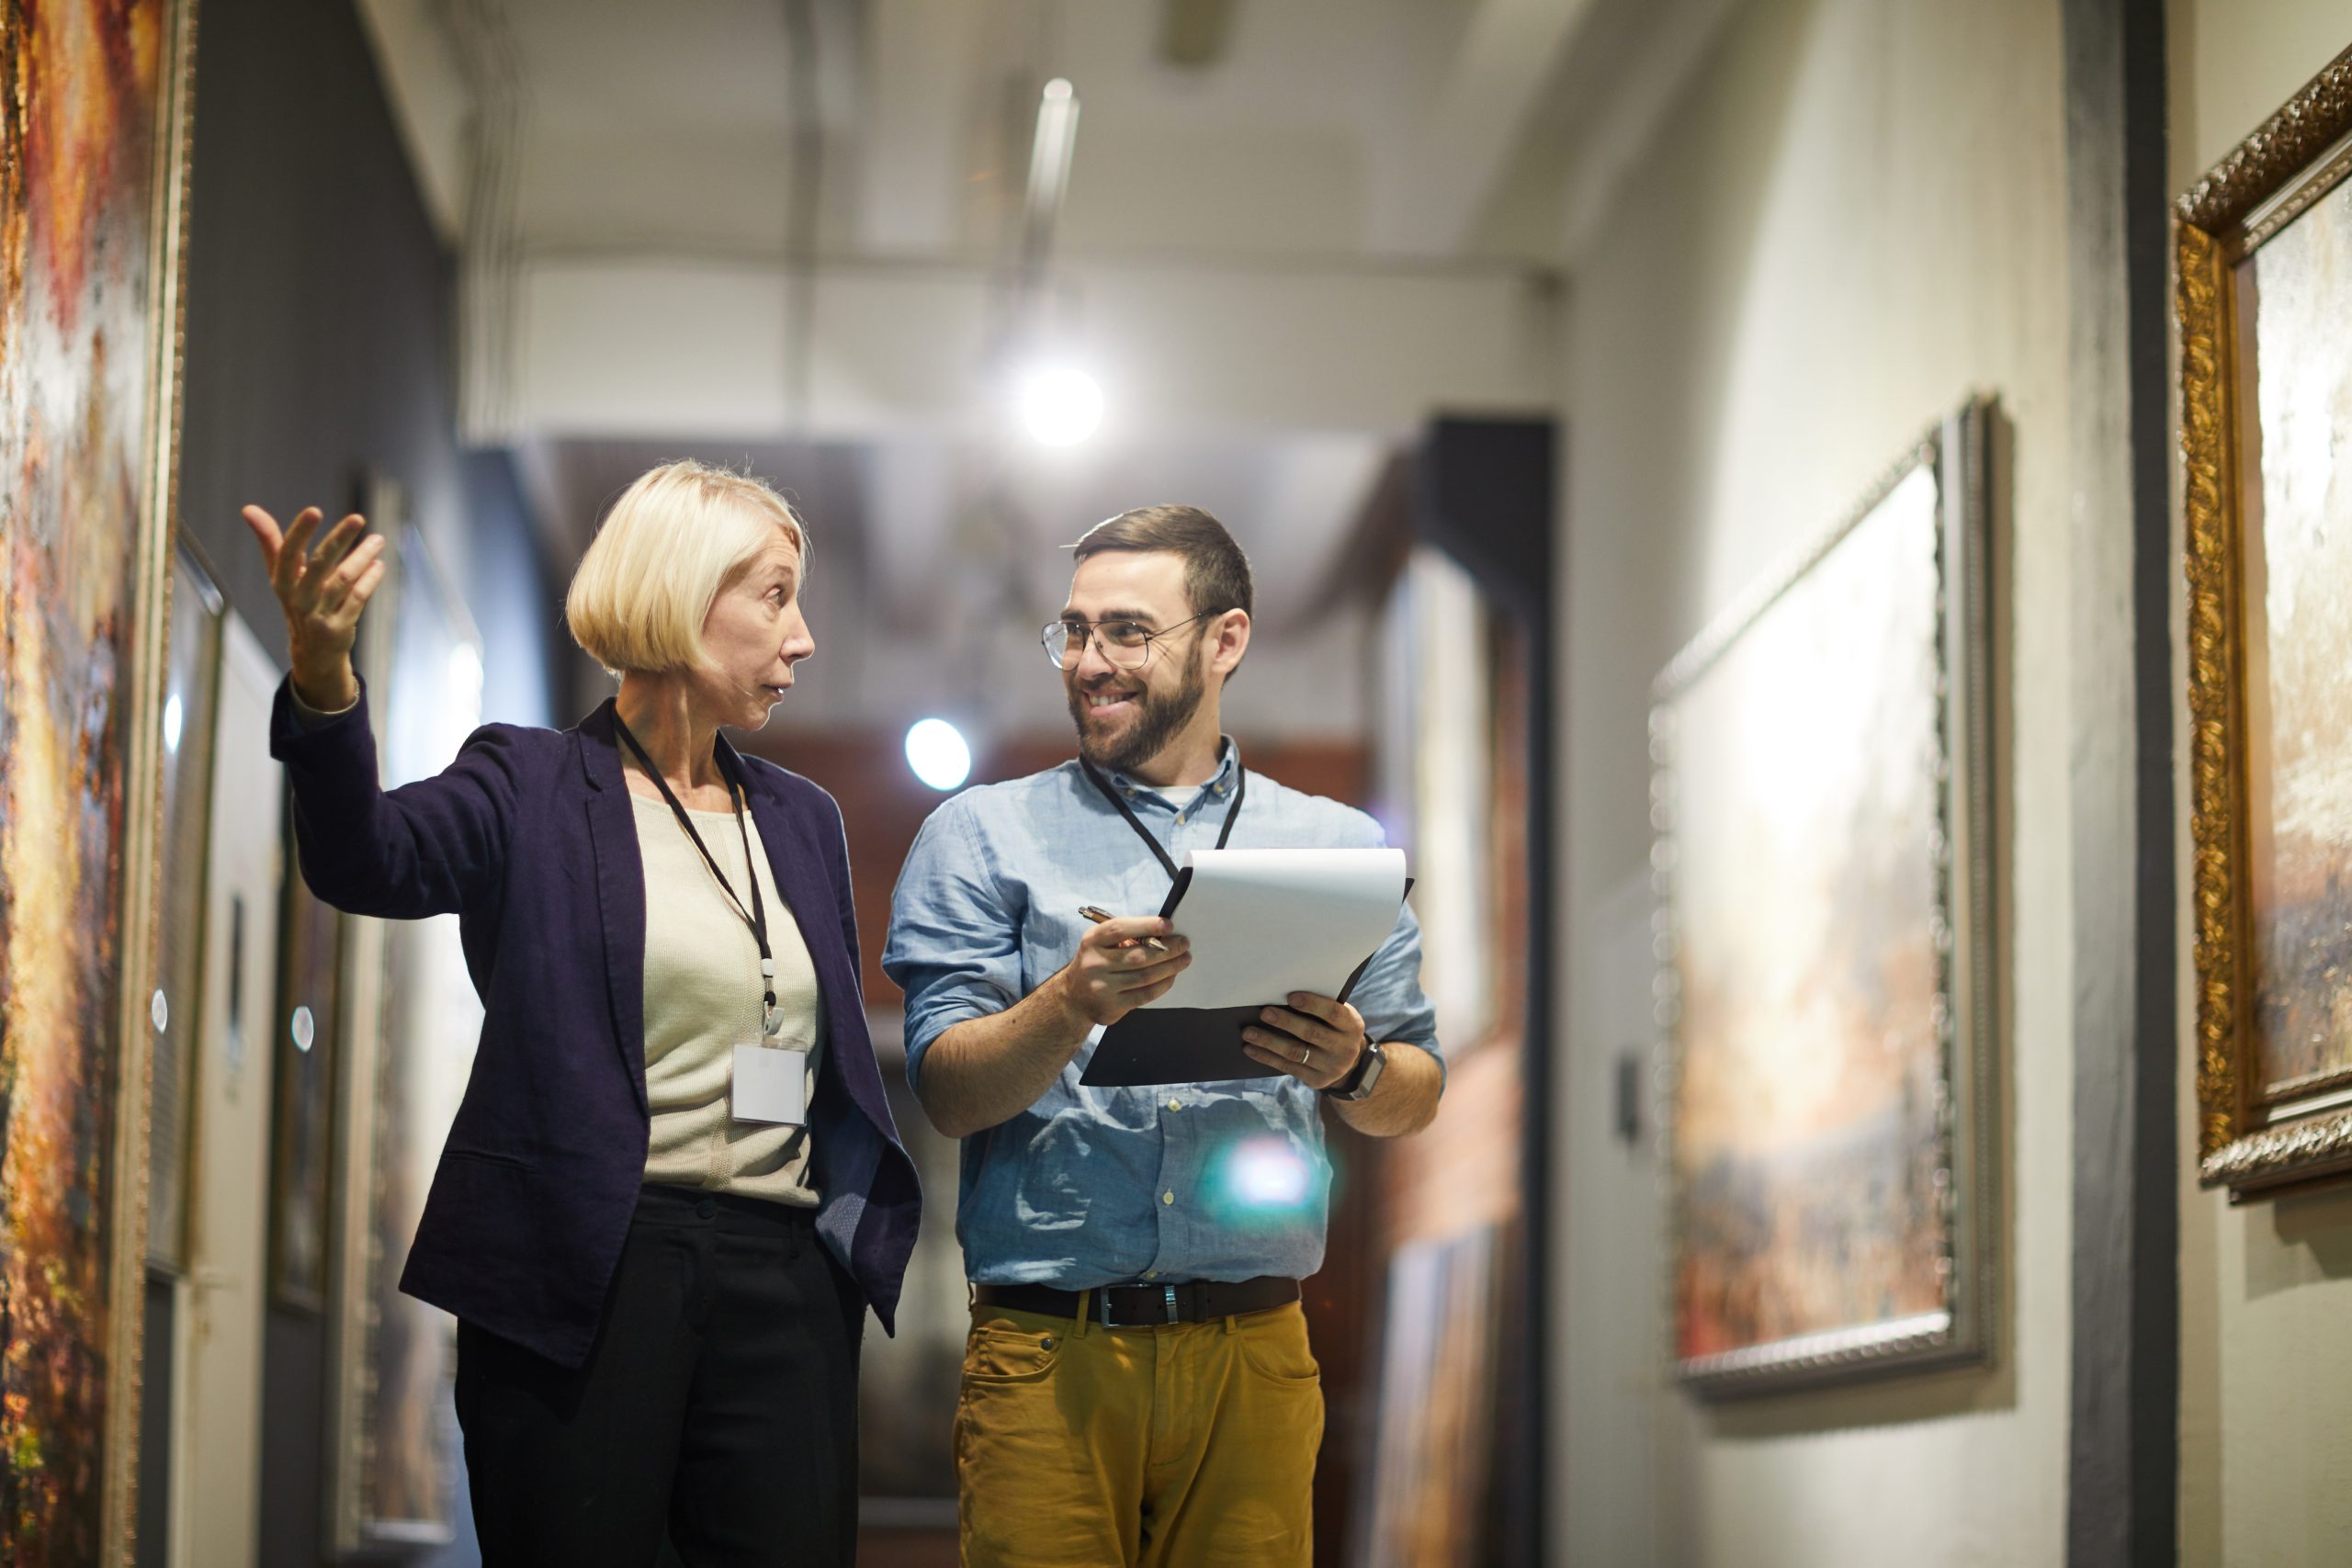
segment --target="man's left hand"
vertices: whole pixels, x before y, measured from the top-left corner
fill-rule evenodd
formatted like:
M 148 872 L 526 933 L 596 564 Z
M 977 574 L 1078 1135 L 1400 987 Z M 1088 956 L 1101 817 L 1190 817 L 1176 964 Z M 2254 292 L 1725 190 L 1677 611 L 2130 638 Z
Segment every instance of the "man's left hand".
M 1338 1083 L 1351 1072 L 1366 1043 L 1364 1022 L 1355 1008 L 1333 998 L 1306 993 L 1293 993 L 1287 999 L 1290 1006 L 1263 1008 L 1258 1024 L 1243 1028 L 1244 1054 L 1318 1090 Z

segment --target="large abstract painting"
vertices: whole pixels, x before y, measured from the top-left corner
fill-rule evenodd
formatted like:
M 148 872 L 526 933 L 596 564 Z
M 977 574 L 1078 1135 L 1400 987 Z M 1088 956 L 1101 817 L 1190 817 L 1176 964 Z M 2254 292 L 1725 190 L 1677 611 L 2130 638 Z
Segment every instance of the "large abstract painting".
M 2352 1170 L 2352 472 L 2344 457 L 2352 446 L 2352 149 L 2337 145 L 2352 126 L 2351 51 L 2179 202 L 2177 217 L 2187 498 L 2195 896 L 2204 1179 L 2246 1195 Z
M 1978 1355 L 1985 1325 L 1987 1195 L 1982 1101 L 1992 1058 L 1987 594 L 1990 410 L 1973 405 L 1927 436 L 1856 512 L 1710 627 L 1661 677 L 1653 725 L 1659 874 L 1668 917 L 1667 1003 L 1673 1032 L 1674 1329 L 1681 1374 L 1707 1393 Z
M 159 0 L 0 0 L 0 1560 L 27 1565 L 110 1560 L 126 1540 L 136 1367 L 143 1115 L 139 1114 L 148 1030 L 159 680 L 174 405 L 185 8 Z

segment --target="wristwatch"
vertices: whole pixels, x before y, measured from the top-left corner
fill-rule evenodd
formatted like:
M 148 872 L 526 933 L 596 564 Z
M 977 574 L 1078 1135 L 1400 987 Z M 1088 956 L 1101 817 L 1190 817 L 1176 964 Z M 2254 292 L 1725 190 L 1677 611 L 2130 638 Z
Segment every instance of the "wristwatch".
M 1333 1100 L 1351 1102 L 1363 1101 L 1371 1096 L 1385 1067 L 1385 1056 L 1378 1043 L 1367 1043 L 1351 1070 L 1342 1078 L 1319 1092 Z

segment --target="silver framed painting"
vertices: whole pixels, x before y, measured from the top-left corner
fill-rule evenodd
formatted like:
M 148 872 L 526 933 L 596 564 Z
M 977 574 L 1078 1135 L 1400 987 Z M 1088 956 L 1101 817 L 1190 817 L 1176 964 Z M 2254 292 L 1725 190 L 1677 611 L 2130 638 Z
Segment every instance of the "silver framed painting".
M 1734 603 L 1657 680 L 1651 725 L 1660 1021 L 1668 1040 L 1674 1353 L 1678 1376 L 1702 1395 L 1734 1394 L 1980 1359 L 1990 1353 L 1996 1284 L 1993 1079 L 1998 1047 L 1993 850 L 1992 565 L 1998 413 L 1983 400 L 1939 422 L 1902 456 L 1860 505 Z

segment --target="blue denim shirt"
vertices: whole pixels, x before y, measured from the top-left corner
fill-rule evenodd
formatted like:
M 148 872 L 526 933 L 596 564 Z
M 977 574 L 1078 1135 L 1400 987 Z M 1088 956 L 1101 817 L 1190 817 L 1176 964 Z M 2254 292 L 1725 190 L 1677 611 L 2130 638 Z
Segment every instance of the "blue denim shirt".
M 1090 1040 L 1035 1104 L 1006 1122 L 963 1139 L 957 1227 L 970 1279 L 984 1283 L 1041 1283 L 1072 1291 L 1134 1280 L 1179 1280 L 1311 1276 L 1322 1265 L 1329 1180 L 1319 1096 L 1289 1076 L 1153 1088 L 1093 1089 L 1079 1082 L 1094 1047 Z M 1088 924 L 1078 910 L 1090 903 L 1120 914 L 1156 914 L 1170 888 L 1167 871 L 1074 761 L 1025 778 L 968 790 L 948 800 L 924 823 L 896 887 L 883 968 L 905 992 L 909 1077 L 917 1083 L 929 1045 L 955 1023 L 1003 1011 L 1069 962 Z M 1369 815 L 1250 773 L 1228 848 L 1377 847 L 1385 836 Z M 1437 1054 L 1433 1011 L 1419 986 L 1419 927 L 1408 906 L 1351 995 L 1374 1041 L 1408 1043 Z M 1215 848 L 1235 790 L 1239 751 L 1228 739 L 1218 773 L 1180 804 L 1116 772 L 1105 775 L 1180 864 L 1189 850 Z

